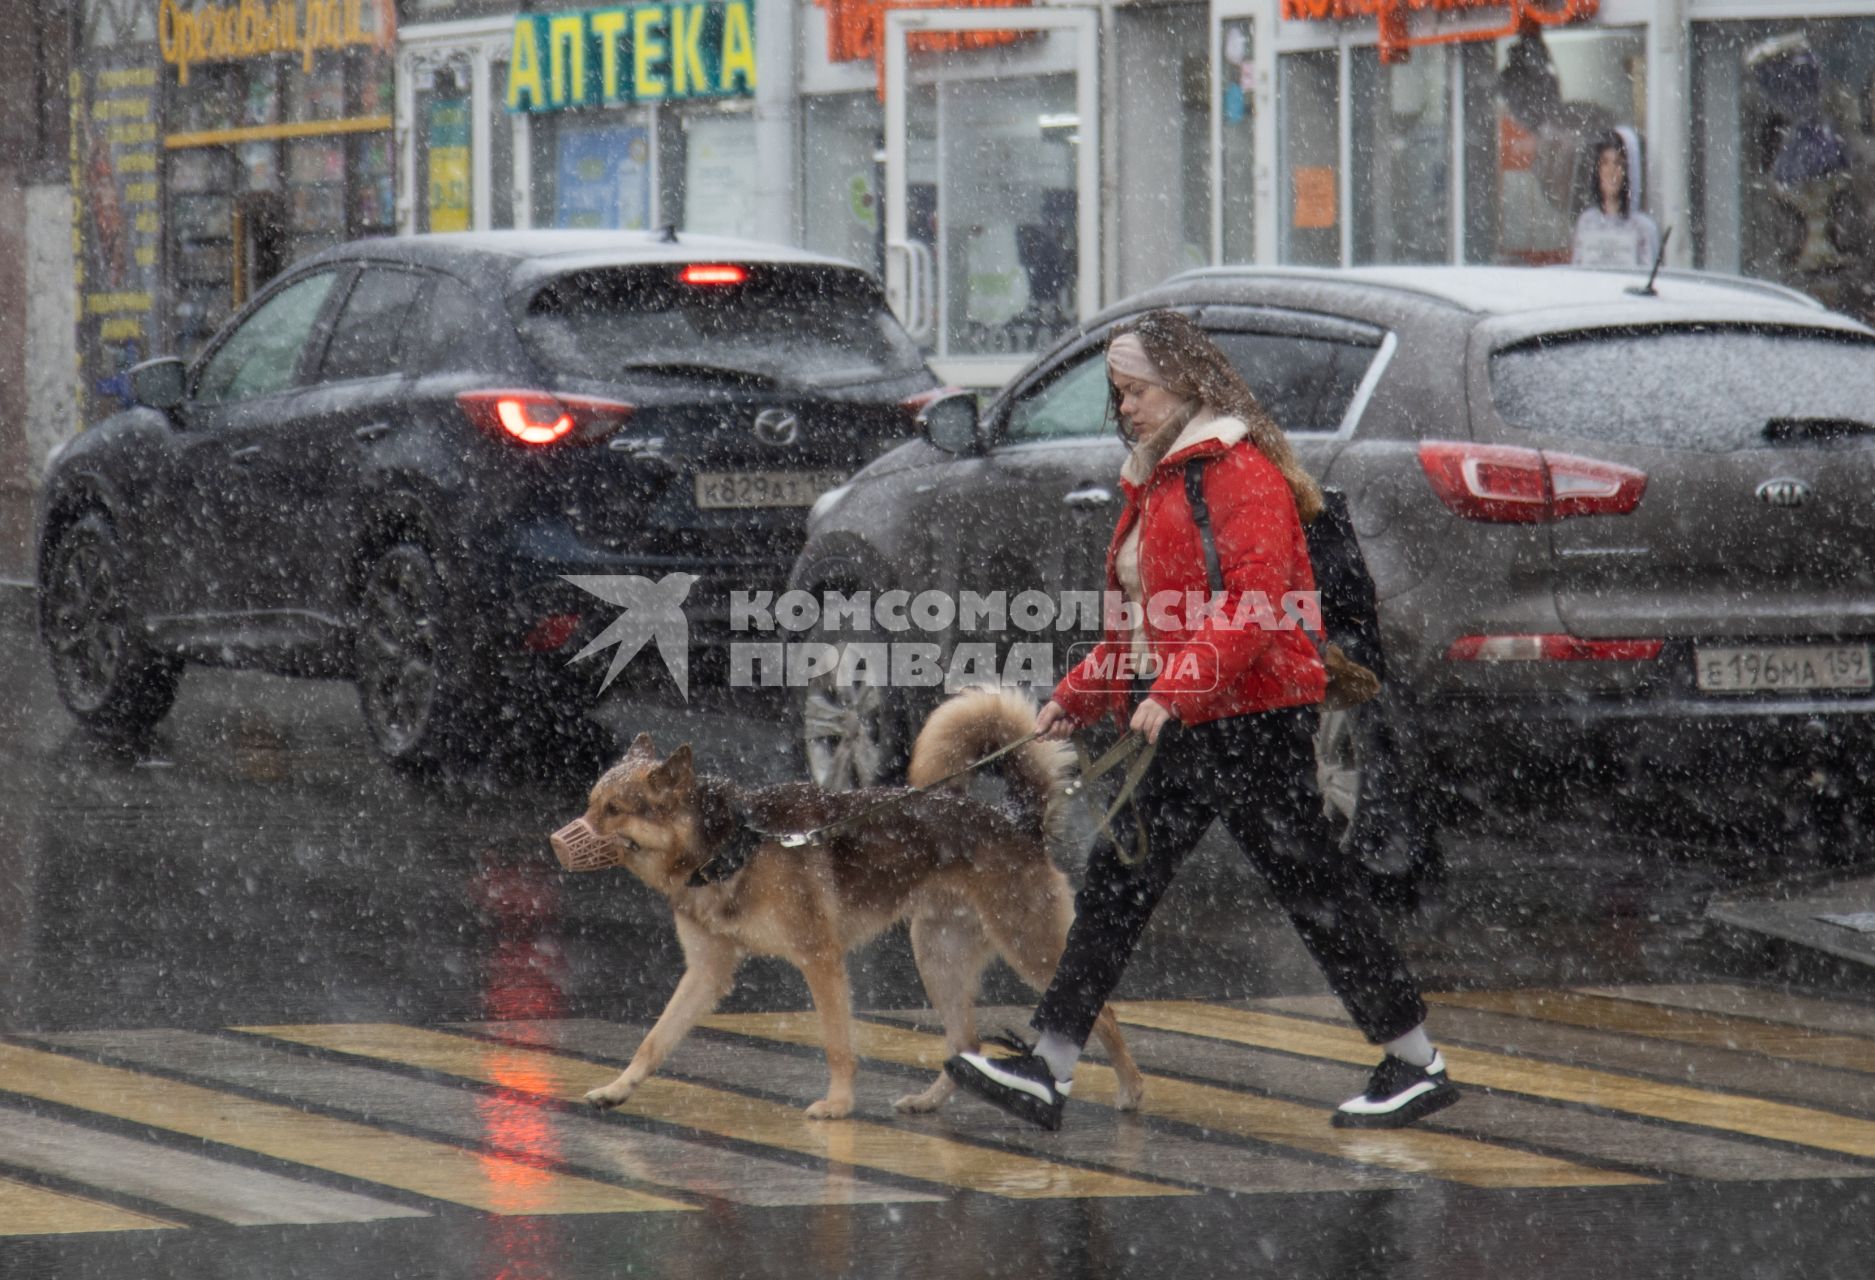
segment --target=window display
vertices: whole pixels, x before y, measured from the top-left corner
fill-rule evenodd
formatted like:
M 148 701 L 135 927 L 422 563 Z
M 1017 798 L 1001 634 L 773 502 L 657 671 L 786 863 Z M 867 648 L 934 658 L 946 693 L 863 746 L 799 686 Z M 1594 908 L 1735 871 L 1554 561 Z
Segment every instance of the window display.
M 1875 321 L 1875 18 L 1698 24 L 1694 41 L 1696 234 L 1700 265 L 1774 279 L 1805 290 L 1837 309 Z

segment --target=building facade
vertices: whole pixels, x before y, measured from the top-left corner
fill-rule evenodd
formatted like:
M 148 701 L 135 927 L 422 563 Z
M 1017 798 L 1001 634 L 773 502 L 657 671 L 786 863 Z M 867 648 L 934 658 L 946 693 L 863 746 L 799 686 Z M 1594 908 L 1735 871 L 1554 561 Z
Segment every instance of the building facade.
M 1117 298 L 1204 263 L 1563 263 L 1590 190 L 1593 140 L 1616 130 L 1633 150 L 1633 200 L 1667 232 L 1665 261 L 1785 280 L 1857 315 L 1875 315 L 1875 0 L 1103 0 L 1099 2 L 795 0 L 0 0 L 0 17 L 33 38 L 2 42 L 0 277 L 25 298 L 0 349 L 0 483 L 30 484 L 52 443 L 125 402 L 129 365 L 156 353 L 190 354 L 271 275 L 302 254 L 357 235 L 515 227 L 675 227 L 800 244 L 872 266 L 942 374 L 963 385 L 997 386 L 1051 339 Z

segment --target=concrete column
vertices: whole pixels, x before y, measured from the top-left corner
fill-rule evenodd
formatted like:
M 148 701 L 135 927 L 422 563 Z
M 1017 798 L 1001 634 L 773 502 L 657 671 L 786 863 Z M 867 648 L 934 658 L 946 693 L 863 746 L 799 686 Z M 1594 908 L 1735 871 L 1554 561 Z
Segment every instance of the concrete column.
M 1691 55 L 1687 0 L 1657 0 L 1648 30 L 1647 62 L 1648 130 L 1647 182 L 1654 214 L 1663 231 L 1674 228 L 1666 252 L 1665 265 L 1689 268 L 1693 263 L 1691 184 Z
M 799 82 L 800 44 L 798 24 L 805 0 L 755 0 L 757 90 L 753 110 L 757 161 L 755 202 L 763 238 L 797 246 L 802 242 L 802 204 L 799 187 L 802 158 Z

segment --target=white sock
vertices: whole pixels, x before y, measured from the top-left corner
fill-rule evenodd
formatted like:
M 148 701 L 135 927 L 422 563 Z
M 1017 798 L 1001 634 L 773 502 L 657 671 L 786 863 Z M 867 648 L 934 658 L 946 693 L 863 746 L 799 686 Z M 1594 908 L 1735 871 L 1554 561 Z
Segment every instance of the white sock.
M 1423 1023 L 1398 1038 L 1385 1042 L 1382 1046 L 1384 1052 L 1422 1068 L 1430 1066 L 1435 1056 L 1435 1050 L 1425 1031 Z
M 1057 1082 L 1072 1080 L 1074 1068 L 1082 1051 L 1082 1046 L 1069 1040 L 1059 1033 L 1043 1031 L 1034 1051 L 1049 1066 Z

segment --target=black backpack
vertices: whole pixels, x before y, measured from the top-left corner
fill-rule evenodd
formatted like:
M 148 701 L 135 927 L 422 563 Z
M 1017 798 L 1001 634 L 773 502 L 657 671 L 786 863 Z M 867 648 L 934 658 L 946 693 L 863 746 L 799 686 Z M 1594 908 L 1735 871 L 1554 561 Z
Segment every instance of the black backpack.
M 1323 487 L 1324 510 L 1305 529 L 1309 555 L 1319 595 L 1324 638 L 1341 648 L 1346 657 L 1370 670 L 1378 679 L 1385 680 L 1384 659 L 1378 621 L 1376 588 L 1360 548 L 1345 495 L 1338 489 Z M 1184 475 L 1188 504 L 1204 545 L 1209 580 L 1213 592 L 1223 589 L 1223 583 L 1203 487 L 1203 476 L 1207 458 L 1188 461 Z

